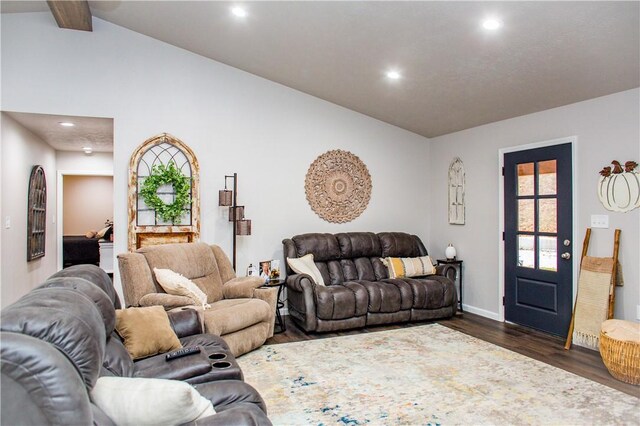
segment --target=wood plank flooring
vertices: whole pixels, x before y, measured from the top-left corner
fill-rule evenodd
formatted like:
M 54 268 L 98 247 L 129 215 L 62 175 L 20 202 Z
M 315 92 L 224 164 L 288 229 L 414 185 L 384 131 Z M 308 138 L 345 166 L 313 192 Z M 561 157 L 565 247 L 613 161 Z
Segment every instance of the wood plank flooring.
M 640 398 L 640 386 L 635 386 L 619 381 L 611 376 L 602 362 L 599 352 L 575 346 L 568 351 L 564 351 L 564 339 L 521 326 L 494 321 L 471 313 L 458 314 L 451 319 L 434 321 L 442 325 L 493 344 L 497 345 L 545 363 L 597 382 L 630 395 Z M 287 330 L 283 333 L 277 334 L 267 340 L 266 344 L 276 344 L 341 336 L 395 329 L 423 325 L 429 322 L 424 322 L 408 324 L 398 324 L 330 333 L 319 333 L 307 334 L 293 323 L 288 316 L 285 316 Z

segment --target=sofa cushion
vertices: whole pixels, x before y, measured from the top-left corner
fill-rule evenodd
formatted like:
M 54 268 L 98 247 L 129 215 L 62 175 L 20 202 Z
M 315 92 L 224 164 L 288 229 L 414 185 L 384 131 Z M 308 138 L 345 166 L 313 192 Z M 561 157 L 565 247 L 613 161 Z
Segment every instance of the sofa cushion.
M 367 314 L 368 296 L 366 289 L 358 282 L 349 281 L 339 285 L 328 286 L 318 290 L 316 294 L 317 302 L 317 317 L 324 320 L 337 320 L 350 318 Z
M 197 390 L 187 383 L 182 381 L 146 378 L 100 377 L 90 394 L 92 401 L 101 409 L 118 425 L 168 425 L 188 423 L 215 414 L 212 402 L 200 395 Z
M 401 258 L 389 257 L 381 259 L 383 263 L 388 269 L 388 274 L 389 278 L 394 278 L 411 277 L 433 275 L 436 271 L 431 259 L 429 256 L 420 256 L 422 257 Z
M 167 314 L 162 306 L 150 306 L 152 307 L 130 308 L 116 311 L 116 329 L 118 333 L 124 341 L 124 345 L 134 360 L 154 355 L 171 351 L 182 347 L 180 341 L 171 327 Z
M 313 253 L 315 262 L 324 262 L 328 260 L 340 259 L 340 247 L 338 241 L 334 235 L 330 234 L 312 233 L 295 236 L 292 239 L 297 253 L 297 257 L 301 257 L 309 253 Z
M 417 239 L 418 238 L 406 233 L 396 232 L 387 232 L 377 234 L 379 238 L 382 250 L 380 257 L 419 257 L 427 254 L 422 243 Z
M 315 264 L 314 259 L 314 255 L 310 253 L 298 258 L 286 258 L 287 262 L 293 271 L 299 274 L 305 274 L 309 275 L 316 284 L 324 286 L 325 284 L 324 279 L 319 269 Z
M 342 258 L 376 257 L 380 257 L 382 250 L 378 236 L 374 233 L 366 232 L 354 232 L 350 233 L 342 233 L 336 234 L 336 238 L 338 241 Z
M 445 307 L 451 306 L 455 303 L 454 298 L 456 294 L 455 286 L 452 281 L 445 277 L 434 275 L 424 278 L 404 278 L 398 279 L 405 282 L 411 287 L 413 294 L 413 309 L 439 309 Z M 396 280 L 383 280 L 389 282 Z
M 399 280 L 389 280 L 385 281 L 358 281 L 367 291 L 369 300 L 368 307 L 368 312 L 373 313 L 388 313 L 397 312 L 401 310 L 410 310 L 413 306 L 413 294 L 410 286 L 406 283 Z
M 191 299 L 193 303 L 203 307 L 204 308 L 208 307 L 207 300 L 207 296 L 197 285 L 187 278 L 180 274 L 169 269 L 153 268 L 153 271 L 157 281 L 169 295 L 185 296 Z
M 259 299 L 254 299 L 240 298 L 238 299 L 225 299 L 212 304 L 211 307 L 204 311 L 204 320 L 206 332 L 219 336 L 235 332 L 246 328 L 258 323 L 263 322 L 267 323 L 271 321 L 273 316 L 273 311 L 268 303 Z
M 137 252 L 144 255 L 151 270 L 155 268 L 164 269 L 169 269 L 180 274 L 194 282 L 207 296 L 207 301 L 210 303 L 223 299 L 222 286 L 222 282 L 216 259 L 210 246 L 204 243 L 190 243 L 188 244 L 169 244 L 145 247 L 141 248 Z

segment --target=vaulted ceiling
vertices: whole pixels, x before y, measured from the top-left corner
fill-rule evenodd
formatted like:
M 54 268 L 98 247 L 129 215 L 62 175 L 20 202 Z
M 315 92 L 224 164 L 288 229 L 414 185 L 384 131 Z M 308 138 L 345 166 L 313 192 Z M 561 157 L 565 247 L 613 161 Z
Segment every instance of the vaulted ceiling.
M 93 16 L 113 23 L 428 137 L 432 137 L 496 121 L 552 108 L 640 86 L 640 2 L 402 2 L 396 1 L 312 2 L 122 1 L 88 1 Z M 49 11 L 46 2 L 3 2 L 1 12 Z M 496 30 L 486 30 L 481 23 L 490 16 L 502 25 Z M 248 15 L 239 18 L 230 12 L 233 6 L 242 6 Z M 398 71 L 399 79 L 392 80 L 385 75 L 390 70 Z

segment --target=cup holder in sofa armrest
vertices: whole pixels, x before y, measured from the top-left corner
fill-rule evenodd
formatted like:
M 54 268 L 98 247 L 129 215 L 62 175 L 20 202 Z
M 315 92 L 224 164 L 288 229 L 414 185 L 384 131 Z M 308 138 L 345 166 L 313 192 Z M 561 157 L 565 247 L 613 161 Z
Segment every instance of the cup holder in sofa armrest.
M 226 353 L 216 352 L 211 354 L 208 357 L 209 359 L 219 361 L 217 360 L 222 360 L 227 358 L 227 354 Z
M 212 367 L 218 369 L 225 369 L 231 367 L 232 364 L 230 362 L 226 361 L 217 361 L 212 364 Z

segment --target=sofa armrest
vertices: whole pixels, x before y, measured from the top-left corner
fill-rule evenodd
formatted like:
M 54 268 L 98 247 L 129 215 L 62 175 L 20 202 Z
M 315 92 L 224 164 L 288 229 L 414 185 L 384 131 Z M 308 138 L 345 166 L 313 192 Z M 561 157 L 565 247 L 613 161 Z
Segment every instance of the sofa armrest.
M 436 266 L 436 275 L 439 275 L 447 277 L 453 281 L 454 282 L 456 281 L 457 271 L 456 267 L 454 265 L 448 264 L 444 264 Z
M 230 280 L 223 284 L 223 294 L 225 299 L 244 298 L 254 298 L 254 290 L 260 287 L 264 284 L 264 279 L 257 277 L 238 277 Z
M 143 296 L 139 299 L 139 303 L 140 307 L 161 305 L 167 310 L 178 308 L 186 306 L 193 305 L 193 301 L 191 298 L 184 296 L 172 295 L 164 293 L 150 293 Z
M 317 285 L 313 280 L 312 277 L 306 274 L 292 274 L 287 277 L 286 284 L 287 288 L 299 292 L 309 292 L 313 293 Z
M 168 361 L 166 359 L 165 354 L 161 354 L 139 360 L 134 362 L 134 370 L 133 377 L 139 377 L 154 378 L 176 380 L 185 380 L 190 378 L 206 374 L 212 370 L 211 362 L 205 349 L 201 347 L 201 352 L 185 356 Z
M 190 336 L 203 333 L 203 329 L 199 314 L 197 310 L 189 308 L 181 308 L 167 312 L 171 326 L 176 334 L 178 338 Z

